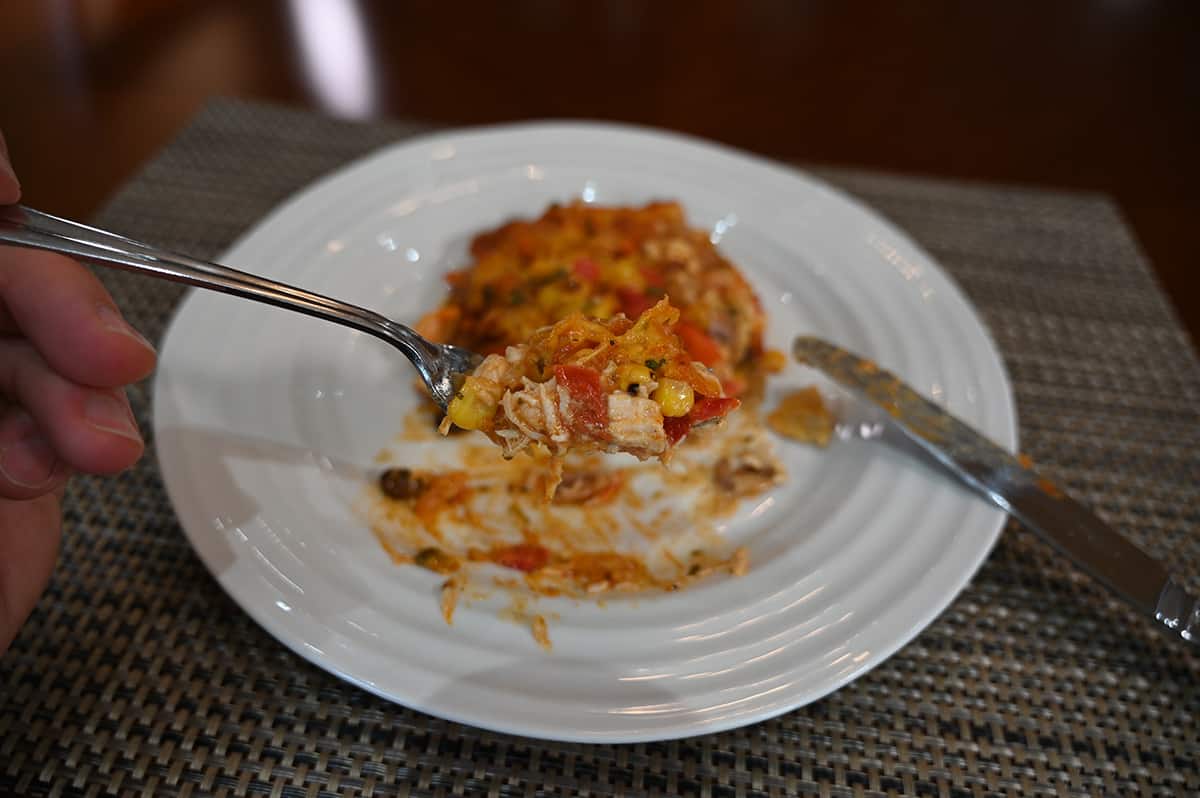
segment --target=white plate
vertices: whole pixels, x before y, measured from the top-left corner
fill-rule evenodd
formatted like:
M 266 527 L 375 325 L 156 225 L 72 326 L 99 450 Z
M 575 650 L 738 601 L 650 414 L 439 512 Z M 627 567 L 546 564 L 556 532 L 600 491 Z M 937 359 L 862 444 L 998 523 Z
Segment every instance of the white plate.
M 496 730 L 561 740 L 626 741 L 673 738 L 741 726 L 811 702 L 862 674 L 905 644 L 946 607 L 984 559 L 1002 527 L 1003 514 L 875 445 L 845 442 L 820 453 L 795 444 L 783 448 L 791 479 L 725 526 L 727 539 L 750 547 L 752 572 L 658 597 L 600 606 L 545 599 L 555 649 L 540 650 L 526 628 L 501 620 L 490 606 L 463 606 L 449 628 L 436 611 L 438 576 L 414 567 L 394 567 L 352 507 L 375 454 L 396 433 L 412 399 L 410 368 L 399 354 L 368 336 L 280 310 L 208 292 L 193 292 L 181 306 L 166 335 L 155 387 L 154 421 L 158 456 L 168 490 L 190 542 L 223 587 L 248 614 L 297 654 L 367 690 L 425 712 Z M 439 301 L 444 270 L 463 264 L 469 236 L 518 215 L 537 216 L 549 202 L 581 197 L 603 204 L 639 204 L 653 198 L 679 198 L 694 225 L 711 228 L 760 293 L 770 318 L 768 344 L 784 350 L 794 334 L 815 333 L 875 359 L 1011 450 L 1015 445 L 1015 408 L 999 356 L 975 313 L 938 266 L 895 227 L 837 191 L 789 169 L 689 138 L 609 125 L 545 124 L 448 133 L 399 144 L 353 164 L 300 193 L 254 228 L 222 258 L 231 265 L 301 285 L 411 321 Z M 793 366 L 772 390 L 806 384 L 813 376 Z

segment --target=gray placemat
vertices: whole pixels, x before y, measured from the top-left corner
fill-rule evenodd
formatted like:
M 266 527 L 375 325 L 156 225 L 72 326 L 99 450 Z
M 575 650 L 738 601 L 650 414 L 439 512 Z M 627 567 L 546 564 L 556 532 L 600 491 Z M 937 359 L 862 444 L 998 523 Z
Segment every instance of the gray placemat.
M 1012 524 L 969 588 L 915 641 L 859 681 L 801 710 L 739 730 L 681 741 L 618 746 L 547 743 L 483 731 L 409 711 L 356 689 L 293 656 L 234 606 L 195 557 L 178 527 L 151 455 L 120 479 L 75 479 L 67 499 L 65 548 L 51 588 L 0 665 L 0 792 L 32 795 L 591 796 L 1173 795 L 1200 794 L 1200 658 L 1155 631 Z M 815 173 L 859 197 L 906 229 L 950 271 L 981 311 L 1005 356 L 1020 409 L 1022 447 L 1073 491 L 1200 590 L 1200 417 L 1200 365 L 1114 206 L 1104 197 L 953 183 L 822 169 Z M 110 229 L 202 256 L 214 256 L 288 194 L 350 159 L 420 130 L 409 124 L 357 125 L 264 105 L 223 101 L 211 105 L 104 209 L 97 221 Z M 158 338 L 180 293 L 174 286 L 106 271 L 102 276 L 134 323 L 152 338 Z M 146 385 L 132 396 L 143 429 L 150 431 Z

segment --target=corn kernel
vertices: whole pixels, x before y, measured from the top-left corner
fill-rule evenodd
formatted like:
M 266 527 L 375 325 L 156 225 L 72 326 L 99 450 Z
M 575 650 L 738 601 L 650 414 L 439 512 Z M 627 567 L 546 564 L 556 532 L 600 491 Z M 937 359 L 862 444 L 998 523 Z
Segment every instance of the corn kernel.
M 664 416 L 671 417 L 679 417 L 686 416 L 694 404 L 694 391 L 691 385 L 683 381 L 667 378 L 663 378 L 651 398 L 659 404 Z
M 477 378 L 468 376 L 462 388 L 449 403 L 447 410 L 447 416 L 454 425 L 467 430 L 478 430 L 494 417 L 497 405 L 492 401 L 488 391 L 479 389 L 483 386 L 476 385 Z
M 632 385 L 644 385 L 652 381 L 652 374 L 650 370 L 643 365 L 635 363 L 625 363 L 618 367 L 616 375 L 621 390 L 628 391 Z
M 639 292 L 643 287 L 643 278 L 634 259 L 623 258 L 615 261 L 609 269 L 606 278 L 610 284 L 628 287 Z

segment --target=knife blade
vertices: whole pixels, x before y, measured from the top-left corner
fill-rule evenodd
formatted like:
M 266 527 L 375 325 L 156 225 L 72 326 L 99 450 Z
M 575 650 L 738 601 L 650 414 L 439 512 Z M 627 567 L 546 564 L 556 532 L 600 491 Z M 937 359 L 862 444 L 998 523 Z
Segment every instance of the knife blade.
M 819 338 L 805 336 L 794 340 L 792 354 L 799 363 L 816 368 L 850 393 L 882 409 L 887 415 L 884 421 L 969 488 L 1002 509 L 1136 609 L 1154 619 L 1166 631 L 1194 645 L 1200 645 L 1200 602 L 1186 591 L 1158 560 L 1151 557 L 1037 470 L 1027 456 L 1011 454 L 873 362 Z

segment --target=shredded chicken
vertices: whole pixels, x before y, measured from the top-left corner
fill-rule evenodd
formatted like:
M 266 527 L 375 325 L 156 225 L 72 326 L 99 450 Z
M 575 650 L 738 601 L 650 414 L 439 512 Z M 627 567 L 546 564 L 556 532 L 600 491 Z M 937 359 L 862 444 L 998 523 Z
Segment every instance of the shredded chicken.
M 615 449 L 630 452 L 642 458 L 658 456 L 667 450 L 668 441 L 663 428 L 664 418 L 658 403 L 650 399 L 623 393 L 614 393 L 607 397 L 609 420 L 609 429 Z
M 559 387 L 554 379 L 540 384 L 526 378 L 521 378 L 522 389 L 517 391 L 509 390 L 504 393 L 499 403 L 502 416 L 521 437 L 506 438 L 504 444 L 504 455 L 510 457 L 533 441 L 545 443 L 553 451 L 557 444 L 566 443 L 569 437 L 562 417 Z

